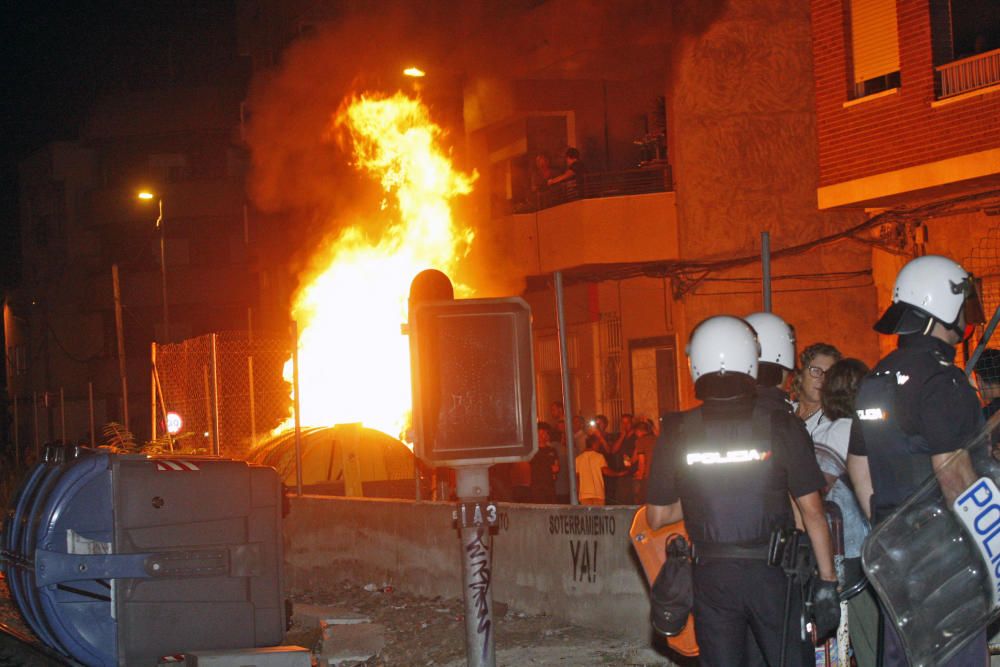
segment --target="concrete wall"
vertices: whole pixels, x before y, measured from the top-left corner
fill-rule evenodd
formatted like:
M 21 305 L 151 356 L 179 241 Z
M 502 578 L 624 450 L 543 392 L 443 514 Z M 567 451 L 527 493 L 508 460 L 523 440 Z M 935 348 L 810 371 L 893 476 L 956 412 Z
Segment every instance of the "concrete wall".
M 635 507 L 582 507 L 500 504 L 500 531 L 494 539 L 493 598 L 523 612 L 549 614 L 577 624 L 640 640 L 647 638 L 649 605 L 645 580 L 631 550 L 628 534 Z M 289 592 L 336 592 L 340 581 L 388 583 L 400 590 L 424 596 L 461 597 L 461 567 L 459 538 L 450 523 L 453 504 L 307 496 L 291 500 L 291 512 L 285 521 L 286 586 Z

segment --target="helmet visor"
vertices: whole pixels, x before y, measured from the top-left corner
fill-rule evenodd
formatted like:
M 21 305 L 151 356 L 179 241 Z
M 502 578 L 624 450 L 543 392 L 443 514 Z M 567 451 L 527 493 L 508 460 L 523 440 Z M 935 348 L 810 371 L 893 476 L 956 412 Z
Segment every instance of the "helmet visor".
M 985 317 L 983 305 L 978 292 L 977 283 L 971 274 L 959 285 L 952 285 L 953 291 L 959 288 L 966 298 L 963 305 L 963 310 L 965 317 L 965 324 L 974 326 L 985 323 Z
M 878 333 L 887 335 L 896 334 L 903 335 L 922 332 L 927 328 L 928 315 L 920 310 L 908 304 L 897 301 L 891 305 L 873 327 Z

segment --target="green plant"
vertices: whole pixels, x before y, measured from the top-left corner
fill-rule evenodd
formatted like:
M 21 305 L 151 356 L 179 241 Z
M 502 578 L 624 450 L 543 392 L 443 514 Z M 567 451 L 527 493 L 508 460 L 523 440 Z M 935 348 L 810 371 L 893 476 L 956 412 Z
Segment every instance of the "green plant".
M 134 435 L 122 425 L 113 421 L 103 425 L 102 434 L 105 439 L 99 448 L 108 450 L 113 453 L 137 453 L 141 450 L 141 446 L 137 445 Z
M 194 434 L 189 432 L 173 435 L 163 434 L 152 440 L 144 442 L 137 442 L 133 434 L 117 422 L 109 422 L 103 427 L 102 432 L 104 440 L 98 447 L 112 453 L 127 454 L 147 454 L 156 455 L 173 453 L 180 449 L 183 440 L 189 438 Z M 197 453 L 197 450 L 189 450 L 188 453 Z
M 162 454 L 173 453 L 179 450 L 182 445 L 182 441 L 191 437 L 194 433 L 188 432 L 171 435 L 167 434 L 163 434 L 152 440 L 147 442 L 140 446 L 141 452 L 147 454 Z

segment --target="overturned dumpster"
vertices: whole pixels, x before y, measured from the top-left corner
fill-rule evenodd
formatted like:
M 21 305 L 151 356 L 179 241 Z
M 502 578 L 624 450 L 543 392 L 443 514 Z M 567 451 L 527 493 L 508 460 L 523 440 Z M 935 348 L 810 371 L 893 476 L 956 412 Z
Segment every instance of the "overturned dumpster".
M 12 597 L 27 624 L 44 643 L 87 666 L 155 665 L 161 656 L 199 649 L 240 648 L 280 644 L 285 628 L 285 610 L 281 590 L 281 488 L 273 469 L 231 460 L 200 458 L 181 459 L 112 454 L 79 448 L 49 447 L 42 462 L 32 469 L 7 514 L 1 540 L 2 564 Z

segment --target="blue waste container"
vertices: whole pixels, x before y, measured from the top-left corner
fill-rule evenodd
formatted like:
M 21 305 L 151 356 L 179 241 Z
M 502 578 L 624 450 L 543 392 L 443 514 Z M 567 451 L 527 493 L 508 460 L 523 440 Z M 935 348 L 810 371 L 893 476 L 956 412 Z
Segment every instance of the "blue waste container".
M 44 643 L 87 666 L 154 665 L 161 656 L 199 649 L 246 648 L 281 644 L 286 626 L 282 587 L 281 487 L 274 469 L 218 458 L 174 458 L 121 455 L 84 449 L 53 447 L 29 474 L 8 513 L 1 539 L 3 565 L 13 599 L 28 625 Z

